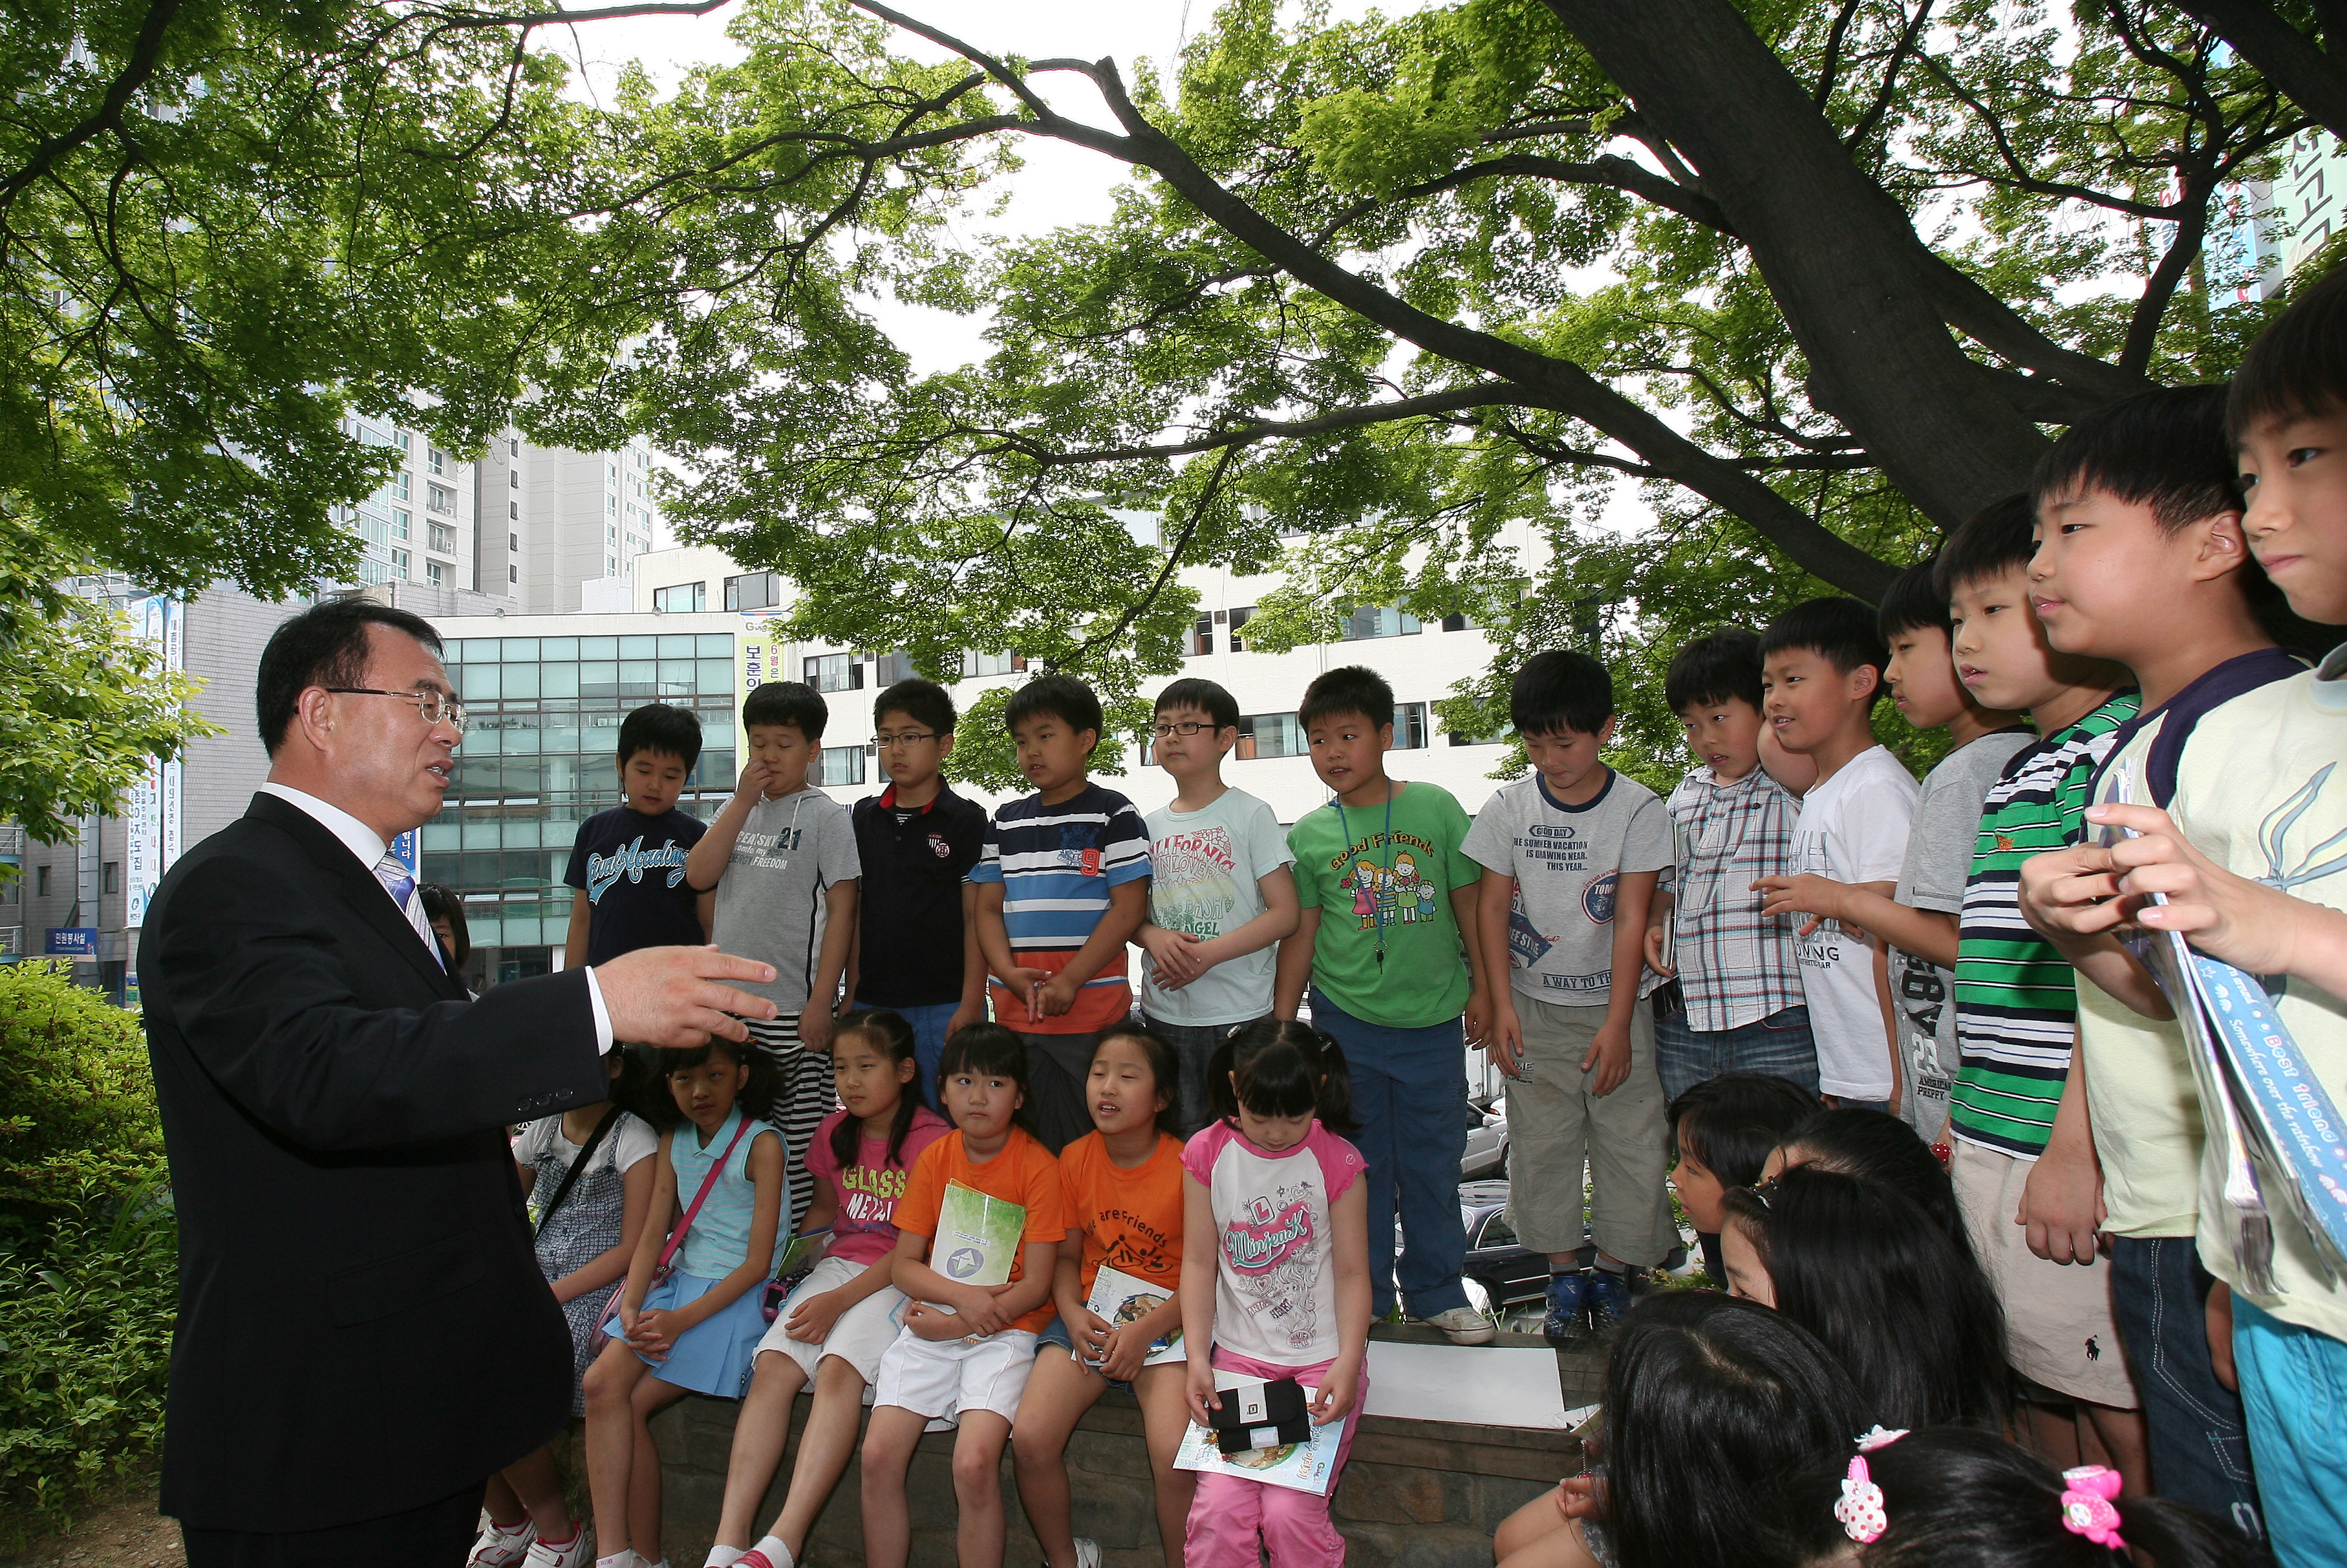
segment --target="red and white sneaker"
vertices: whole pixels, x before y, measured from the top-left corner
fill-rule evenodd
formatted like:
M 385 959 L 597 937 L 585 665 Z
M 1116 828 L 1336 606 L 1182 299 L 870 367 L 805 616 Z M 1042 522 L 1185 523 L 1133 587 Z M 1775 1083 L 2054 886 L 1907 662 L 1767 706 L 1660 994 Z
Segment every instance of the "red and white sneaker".
M 526 1568 L 587 1568 L 590 1561 L 589 1542 L 584 1529 L 574 1523 L 571 1539 L 559 1543 L 550 1543 L 542 1540 L 533 1542 L 525 1559 Z
M 526 1514 L 520 1523 L 510 1532 L 502 1529 L 492 1520 L 478 1536 L 467 1560 L 467 1568 L 521 1568 L 528 1559 L 536 1538 L 535 1522 Z

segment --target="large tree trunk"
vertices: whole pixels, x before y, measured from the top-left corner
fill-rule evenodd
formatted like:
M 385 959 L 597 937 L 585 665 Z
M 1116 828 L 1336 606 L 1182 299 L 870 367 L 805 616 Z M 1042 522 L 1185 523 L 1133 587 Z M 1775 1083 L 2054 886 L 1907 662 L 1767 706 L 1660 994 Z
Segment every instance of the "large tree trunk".
M 1695 169 L 1749 251 L 1810 365 L 1810 397 L 1857 436 L 1902 494 L 1946 528 L 1988 503 L 2024 487 L 2046 439 L 1957 344 L 1914 255 L 1923 248 L 1904 211 L 1850 159 L 1837 134 L 1790 74 L 1726 0 L 1547 0 L 1551 7 L 1645 117 Z

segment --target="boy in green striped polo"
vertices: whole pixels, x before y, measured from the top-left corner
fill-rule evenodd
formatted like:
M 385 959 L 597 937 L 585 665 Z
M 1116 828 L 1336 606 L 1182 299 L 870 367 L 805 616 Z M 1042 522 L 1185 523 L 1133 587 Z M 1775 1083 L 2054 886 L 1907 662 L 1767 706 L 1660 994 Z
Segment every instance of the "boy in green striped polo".
M 1986 794 L 1960 919 L 1954 987 L 1961 1064 L 1951 1095 L 1952 1174 L 1971 1237 L 2007 1312 L 2009 1358 L 2019 1372 L 2070 1409 L 2034 1401 L 2028 1408 L 2041 1452 L 2077 1453 L 2087 1424 L 2125 1474 L 2141 1475 L 2144 1444 L 2138 1403 L 2111 1308 L 2110 1267 L 2091 1255 L 2056 1263 L 2043 1255 L 2049 1217 L 2079 1204 L 2078 1181 L 2099 1184 L 2083 1094 L 2065 1101 L 2063 1085 L 2075 1070 L 2076 979 L 2069 963 L 2025 922 L 2018 899 L 2021 865 L 2033 854 L 2065 846 L 2079 832 L 2093 773 L 2138 705 L 2123 670 L 2054 651 L 2029 599 L 2033 518 L 2025 508 L 1989 507 L 1956 530 L 1941 554 L 1935 580 L 1951 600 L 1951 653 L 1963 683 L 1984 707 L 2028 711 L 2041 739 L 2016 753 Z

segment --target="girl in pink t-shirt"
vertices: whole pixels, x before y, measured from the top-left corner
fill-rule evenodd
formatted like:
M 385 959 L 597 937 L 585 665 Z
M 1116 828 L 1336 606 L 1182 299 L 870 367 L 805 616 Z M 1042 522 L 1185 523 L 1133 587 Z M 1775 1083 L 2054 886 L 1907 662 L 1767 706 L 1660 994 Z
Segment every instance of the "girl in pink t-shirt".
M 1189 1141 L 1184 1152 L 1185 1246 L 1181 1290 L 1184 1334 L 1191 1346 L 1213 1345 L 1212 1359 L 1192 1356 L 1186 1390 L 1192 1419 L 1203 1426 L 1218 1404 L 1214 1373 L 1217 1368 L 1250 1378 L 1292 1378 L 1317 1390 L 1311 1419 L 1322 1425 L 1356 1412 L 1366 1393 L 1366 1339 L 1371 1311 L 1363 1156 L 1337 1132 L 1352 1131 L 1347 1069 L 1337 1040 L 1293 1020 L 1266 1020 L 1245 1028 L 1215 1050 L 1206 1081 L 1216 1120 Z M 1328 1504 L 1348 1455 L 1353 1431 L 1348 1425 L 1327 1493 L 1317 1496 L 1217 1471 L 1203 1472 L 1188 1521 L 1184 1561 L 1193 1568 L 1255 1568 L 1260 1546 L 1276 1568 L 1343 1564 L 1346 1546 L 1328 1519 Z
M 825 1254 L 789 1297 L 759 1345 L 750 1389 L 738 1419 L 712 1564 L 741 1563 L 747 1568 L 788 1568 L 856 1449 L 865 1389 L 897 1333 L 905 1297 L 893 1286 L 888 1259 L 897 1244 L 895 1208 L 917 1156 L 950 1129 L 924 1102 L 912 1030 L 894 1010 L 876 1009 L 850 1016 L 835 1032 L 831 1051 L 834 1081 L 842 1104 L 817 1126 L 804 1162 L 815 1188 L 802 1234 L 832 1228 Z M 784 1509 L 767 1536 L 745 1553 L 756 1510 L 781 1460 L 795 1395 L 811 1377 L 815 1393 Z

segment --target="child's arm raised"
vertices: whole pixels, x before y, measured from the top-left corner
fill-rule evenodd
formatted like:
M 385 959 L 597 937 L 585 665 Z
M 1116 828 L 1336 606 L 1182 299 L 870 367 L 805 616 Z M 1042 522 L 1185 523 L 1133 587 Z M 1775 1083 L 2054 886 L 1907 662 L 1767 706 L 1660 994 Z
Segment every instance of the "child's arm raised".
M 1813 874 L 1765 877 L 1751 886 L 1765 894 L 1763 915 L 1806 914 L 1813 917 L 1799 934 L 1806 937 L 1828 918 L 1861 930 L 1942 968 L 1952 969 L 1956 962 L 1958 921 L 1954 915 L 1916 908 L 1898 903 L 1891 896 L 1896 883 L 1844 884 Z
M 827 921 L 811 984 L 809 999 L 799 1020 L 799 1042 L 802 1048 L 814 1052 L 828 1052 L 840 1004 L 840 983 L 847 960 L 848 949 L 856 933 L 860 879 L 851 878 L 835 883 L 824 892 Z
M 1491 1000 L 1482 1043 L 1491 1060 L 1511 1079 L 1522 1076 L 1522 1040 L 1521 1020 L 1513 1004 L 1512 985 L 1502 984 Z M 1482 950 L 1507 952 L 1507 936 L 1514 898 L 1514 879 L 1510 870 L 1485 868 L 1479 885 L 1476 919 Z
M 773 778 L 765 764 L 753 756 L 742 765 L 737 789 L 715 820 L 687 854 L 686 882 L 698 894 L 713 894 L 724 873 L 740 834 L 750 813 Z
M 1611 952 L 1612 968 L 1606 1017 L 1579 1070 L 1585 1073 L 1596 1070 L 1590 1090 L 1597 1096 L 1610 1094 L 1628 1079 L 1631 1064 L 1631 1028 L 1639 996 L 1648 909 L 1659 880 L 1658 870 L 1616 873 L 1616 905 Z
M 782 1217 L 785 1194 L 785 1156 L 781 1135 L 766 1129 L 753 1135 L 746 1164 L 754 1187 L 753 1216 L 743 1262 L 719 1280 L 704 1294 L 682 1307 L 640 1315 L 630 1343 L 651 1337 L 661 1341 L 658 1348 L 664 1353 L 683 1334 L 734 1303 L 744 1291 L 763 1286 L 773 1269 L 774 1238 Z
M 1321 910 L 1317 905 L 1300 908 L 1297 929 L 1280 943 L 1276 959 L 1274 1012 L 1282 1020 L 1296 1020 L 1310 980 Z
M 1053 1017 L 1068 1013 L 1079 990 L 1113 958 L 1119 955 L 1144 921 L 1148 912 L 1148 878 L 1143 876 L 1120 884 L 1110 889 L 1110 906 L 1081 948 L 1056 975 L 1051 976 L 1040 989 L 1040 1016 Z
M 1364 1366 L 1372 1298 L 1368 1254 L 1366 1180 L 1356 1178 L 1330 1207 L 1340 1352 L 1323 1378 L 1313 1403 L 1313 1421 L 1319 1426 L 1337 1420 L 1354 1407 Z
M 1182 1329 L 1190 1352 L 1186 1370 L 1185 1402 L 1191 1421 L 1202 1426 L 1210 1425 L 1210 1412 L 1218 1408 L 1210 1358 L 1215 1309 L 1215 1273 L 1221 1255 L 1219 1235 L 1214 1222 L 1209 1189 L 1186 1169 L 1184 1174 L 1184 1254 L 1181 1287 L 1176 1296 L 1182 1307 Z M 1282 1016 L 1293 1017 L 1292 1009 Z
M 655 1160 L 640 1159 L 622 1174 L 623 1209 L 621 1236 L 613 1246 L 553 1283 L 551 1289 L 557 1302 L 567 1302 L 609 1284 L 629 1273 L 632 1257 L 639 1246 L 653 1196 Z

